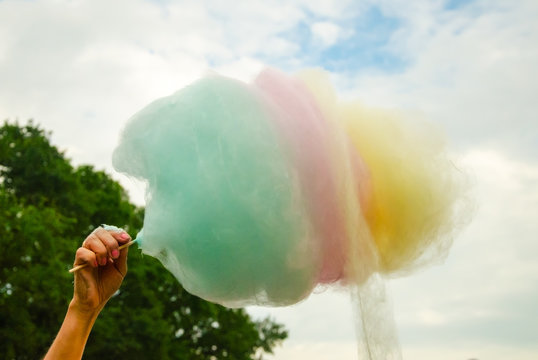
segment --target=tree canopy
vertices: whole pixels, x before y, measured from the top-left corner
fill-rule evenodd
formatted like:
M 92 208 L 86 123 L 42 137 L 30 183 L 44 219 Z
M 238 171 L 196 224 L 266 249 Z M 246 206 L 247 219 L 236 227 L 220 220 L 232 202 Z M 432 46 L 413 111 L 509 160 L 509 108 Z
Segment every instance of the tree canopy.
M 72 295 L 72 275 L 66 271 L 72 266 L 75 251 L 87 234 L 102 223 L 118 225 L 134 235 L 142 227 L 143 210 L 131 204 L 124 189 L 106 173 L 88 165 L 74 167 L 63 153 L 50 143 L 50 134 L 31 121 L 25 125 L 6 122 L 0 128 L 0 352 L 7 359 L 35 359 L 43 356 L 57 333 Z M 203 300 L 187 293 L 170 273 L 156 260 L 137 251 L 129 251 L 129 272 L 120 290 L 109 302 L 97 320 L 85 350 L 85 359 L 105 359 L 119 357 L 134 359 L 261 359 L 288 336 L 285 328 L 270 319 L 254 320 L 242 309 L 229 309 Z

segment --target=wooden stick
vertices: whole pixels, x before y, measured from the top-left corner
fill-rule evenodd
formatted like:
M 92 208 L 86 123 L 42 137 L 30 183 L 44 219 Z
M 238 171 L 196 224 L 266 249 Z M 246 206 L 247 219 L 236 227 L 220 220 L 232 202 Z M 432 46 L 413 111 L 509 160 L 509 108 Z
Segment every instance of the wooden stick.
M 70 272 L 68 273 L 73 273 L 79 270 L 88 266 L 90 264 L 86 263 L 84 264 L 83 264 L 76 266 L 68 271 Z M 117 249 L 121 250 L 132 245 L 137 242 L 137 239 L 135 239 L 123 245 L 119 246 L 119 248 Z

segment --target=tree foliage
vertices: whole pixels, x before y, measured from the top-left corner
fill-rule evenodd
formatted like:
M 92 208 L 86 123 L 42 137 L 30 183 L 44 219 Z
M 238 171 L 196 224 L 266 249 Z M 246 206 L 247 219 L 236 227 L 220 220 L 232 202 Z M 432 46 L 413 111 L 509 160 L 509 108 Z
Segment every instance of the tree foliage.
M 58 330 L 72 295 L 72 277 L 67 271 L 73 261 L 75 250 L 90 231 L 102 223 L 116 224 L 135 234 L 142 224 L 143 210 L 130 203 L 125 191 L 109 175 L 90 166 L 73 167 L 63 153 L 50 143 L 50 134 L 31 122 L 26 125 L 5 123 L 0 128 L 0 353 L 7 359 L 35 359 L 43 356 Z M 85 359 L 104 359 L 119 357 L 134 359 L 260 359 L 288 336 L 282 326 L 269 319 L 254 322 L 243 309 L 228 309 L 202 300 L 184 291 L 174 277 L 155 260 L 132 249 L 129 255 L 129 272 L 120 290 L 109 302 L 96 322 L 85 351 Z

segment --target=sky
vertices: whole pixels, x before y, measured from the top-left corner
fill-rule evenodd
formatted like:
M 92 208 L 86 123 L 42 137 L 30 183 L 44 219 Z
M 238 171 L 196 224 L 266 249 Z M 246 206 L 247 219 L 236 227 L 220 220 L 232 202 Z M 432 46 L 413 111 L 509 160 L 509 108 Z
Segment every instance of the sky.
M 446 130 L 451 156 L 469 173 L 476 210 L 472 222 L 457 237 L 445 262 L 407 277 L 386 282 L 404 360 L 438 359 L 538 359 L 538 103 L 538 3 L 534 0 L 445 0 L 390 0 L 190 1 L 143 0 L 94 1 L 0 1 L 0 119 L 24 122 L 31 118 L 52 132 L 52 140 L 76 164 L 90 164 L 108 171 L 128 189 L 134 201 L 143 205 L 143 188 L 115 173 L 111 166 L 111 154 L 127 118 L 153 100 L 172 93 L 211 70 L 247 81 L 267 64 L 291 73 L 307 67 L 326 68 L 341 97 L 359 99 L 368 105 L 413 111 Z M 254 307 L 247 310 L 255 317 L 270 315 L 287 326 L 291 335 L 271 359 L 358 359 L 352 304 L 347 293 L 326 290 L 293 307 L 272 309 Z

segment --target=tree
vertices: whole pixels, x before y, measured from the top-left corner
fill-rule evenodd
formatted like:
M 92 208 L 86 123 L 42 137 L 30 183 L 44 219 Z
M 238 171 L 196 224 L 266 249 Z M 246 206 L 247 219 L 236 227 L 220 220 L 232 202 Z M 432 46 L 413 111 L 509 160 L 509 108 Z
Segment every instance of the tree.
M 90 166 L 73 167 L 63 153 L 50 144 L 50 135 L 32 122 L 22 126 L 5 122 L 0 129 L 0 352 L 7 359 L 33 359 L 43 356 L 59 328 L 72 294 L 72 276 L 66 272 L 73 262 L 75 250 L 90 231 L 102 223 L 116 224 L 134 234 L 141 228 L 144 210 L 131 205 L 124 190 L 109 175 Z M 228 309 L 202 300 L 184 291 L 174 277 L 164 269 L 158 261 L 131 250 L 129 257 L 129 272 L 120 290 L 108 303 L 95 325 L 86 348 L 85 359 L 97 359 L 123 357 L 134 359 L 260 359 L 288 336 L 283 326 L 268 319 L 253 321 L 243 309 Z

